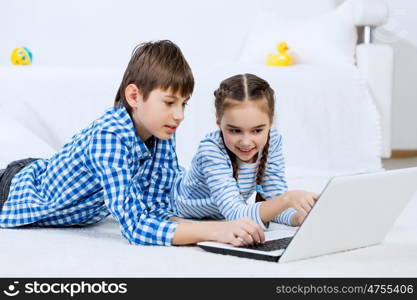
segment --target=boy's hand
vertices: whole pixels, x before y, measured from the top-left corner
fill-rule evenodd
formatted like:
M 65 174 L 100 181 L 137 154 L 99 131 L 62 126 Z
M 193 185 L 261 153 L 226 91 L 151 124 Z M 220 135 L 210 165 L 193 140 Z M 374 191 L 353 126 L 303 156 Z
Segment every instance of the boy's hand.
M 263 231 L 260 225 L 250 219 L 246 218 L 242 218 L 234 221 L 220 222 L 212 222 L 213 229 L 211 239 L 213 241 L 231 244 L 234 246 L 238 246 L 249 245 L 256 243 L 265 243 L 265 236 Z
M 285 201 L 287 201 L 288 206 L 293 208 L 297 210 L 297 214 L 293 218 L 292 223 L 299 224 L 295 226 L 301 225 L 305 218 L 312 208 L 318 199 L 318 195 L 316 193 L 300 190 L 296 190 L 292 191 L 288 191 L 285 195 Z

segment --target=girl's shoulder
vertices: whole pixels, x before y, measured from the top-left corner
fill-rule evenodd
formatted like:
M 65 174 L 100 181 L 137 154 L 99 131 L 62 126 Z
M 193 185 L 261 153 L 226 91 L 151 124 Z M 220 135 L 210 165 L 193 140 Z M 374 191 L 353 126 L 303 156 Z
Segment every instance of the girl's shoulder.
M 270 143 L 269 141 L 270 147 L 276 148 L 277 146 L 282 144 L 282 136 L 279 132 L 276 127 L 272 127 L 270 131 Z
M 205 135 L 205 137 L 200 141 L 199 148 L 199 153 L 207 151 L 213 152 L 213 151 L 221 153 L 226 153 L 226 151 L 224 145 L 222 136 L 220 130 L 216 130 Z
M 221 135 L 221 131 L 220 130 L 216 130 L 211 132 L 210 132 L 205 135 L 205 137 L 200 141 L 202 142 L 208 140 L 215 142 L 222 142 L 223 140 Z

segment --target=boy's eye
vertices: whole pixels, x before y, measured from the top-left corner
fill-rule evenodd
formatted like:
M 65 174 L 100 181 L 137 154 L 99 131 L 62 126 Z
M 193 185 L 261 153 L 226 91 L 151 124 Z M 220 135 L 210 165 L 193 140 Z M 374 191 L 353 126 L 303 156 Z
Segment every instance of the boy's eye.
M 171 101 L 165 101 L 165 104 L 169 106 L 170 106 L 175 103 Z
M 183 108 L 184 107 L 188 105 L 188 102 L 183 102 L 182 106 L 183 104 Z
M 233 134 L 236 134 L 241 132 L 240 129 L 229 129 L 229 132 Z
M 254 133 L 258 134 L 262 132 L 264 130 L 262 129 L 256 129 L 255 128 Z

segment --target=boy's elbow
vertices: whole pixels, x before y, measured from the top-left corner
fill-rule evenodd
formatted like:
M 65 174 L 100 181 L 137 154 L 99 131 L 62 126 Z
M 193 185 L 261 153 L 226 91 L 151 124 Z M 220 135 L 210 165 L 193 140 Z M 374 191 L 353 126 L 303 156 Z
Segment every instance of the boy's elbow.
M 129 227 L 123 229 L 122 233 L 129 243 L 133 245 L 163 246 L 172 246 L 172 241 L 173 235 L 175 231 L 175 222 L 169 221 L 162 221 L 152 218 L 145 218 L 143 215 L 136 226 Z M 172 223 L 172 226 L 167 226 L 166 222 Z
M 153 237 L 146 237 L 146 234 L 142 234 L 141 232 L 137 232 L 136 234 L 129 233 L 127 234 L 123 234 L 124 238 L 128 241 L 128 243 L 132 245 L 147 246 L 167 246 L 164 242 Z

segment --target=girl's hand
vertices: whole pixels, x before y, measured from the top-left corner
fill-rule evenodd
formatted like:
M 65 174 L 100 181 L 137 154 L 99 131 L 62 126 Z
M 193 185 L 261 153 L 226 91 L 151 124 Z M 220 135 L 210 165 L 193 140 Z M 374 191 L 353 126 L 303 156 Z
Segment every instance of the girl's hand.
M 261 226 L 252 220 L 248 218 L 242 218 L 237 220 L 232 221 L 220 222 L 212 222 L 212 235 L 210 239 L 213 241 L 231 244 L 234 246 L 238 246 L 249 245 L 256 243 L 265 243 L 265 236 Z
M 291 225 L 295 227 L 300 226 L 304 221 L 307 215 L 305 213 L 297 211 L 293 216 L 291 220 Z
M 300 190 L 296 190 L 292 191 L 289 191 L 286 193 L 284 198 L 287 203 L 289 207 L 292 207 L 297 210 L 297 214 L 293 218 L 293 223 L 301 225 L 305 218 L 312 208 L 318 199 L 318 195 L 316 193 Z

